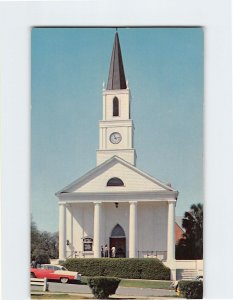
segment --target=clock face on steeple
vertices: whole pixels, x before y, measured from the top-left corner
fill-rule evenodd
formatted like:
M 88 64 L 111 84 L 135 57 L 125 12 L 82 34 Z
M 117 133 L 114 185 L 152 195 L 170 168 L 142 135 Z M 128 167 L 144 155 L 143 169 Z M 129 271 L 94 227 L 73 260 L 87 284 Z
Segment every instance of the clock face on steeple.
M 110 135 L 110 139 L 109 137 L 111 143 L 116 144 L 120 143 L 122 139 L 122 137 L 120 133 L 118 132 L 114 132 Z

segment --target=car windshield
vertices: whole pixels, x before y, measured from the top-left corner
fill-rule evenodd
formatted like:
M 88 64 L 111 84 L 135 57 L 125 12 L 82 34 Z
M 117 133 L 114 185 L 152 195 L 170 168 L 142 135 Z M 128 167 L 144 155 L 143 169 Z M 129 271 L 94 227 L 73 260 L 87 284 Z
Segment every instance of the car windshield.
M 65 267 L 61 266 L 54 266 L 54 270 L 61 270 L 66 271 L 67 269 Z
M 51 265 L 43 265 L 43 263 L 40 267 L 40 268 L 50 270 L 60 270 L 67 271 L 67 269 L 65 267 L 61 266 L 57 265 L 59 266 Z
M 57 270 L 67 271 L 67 269 L 65 267 L 61 266 L 47 265 L 41 265 L 40 268 L 43 269 L 50 270 L 59 271 Z
M 44 269 L 51 269 L 53 268 L 49 265 L 43 265 L 42 263 L 41 268 Z

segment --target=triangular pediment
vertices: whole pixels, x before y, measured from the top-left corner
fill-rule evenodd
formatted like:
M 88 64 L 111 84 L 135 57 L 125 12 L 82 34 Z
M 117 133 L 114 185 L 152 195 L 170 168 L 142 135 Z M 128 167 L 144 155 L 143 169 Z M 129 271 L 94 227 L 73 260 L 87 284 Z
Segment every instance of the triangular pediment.
M 57 196 L 64 193 L 109 193 L 118 192 L 157 192 L 155 191 L 161 192 L 163 191 L 172 192 L 176 191 L 171 187 L 161 182 L 155 178 L 149 175 L 135 167 L 129 163 L 118 157 L 115 156 L 110 159 L 99 165 L 63 189 L 56 193 Z M 118 179 L 123 183 L 118 184 L 116 179 Z

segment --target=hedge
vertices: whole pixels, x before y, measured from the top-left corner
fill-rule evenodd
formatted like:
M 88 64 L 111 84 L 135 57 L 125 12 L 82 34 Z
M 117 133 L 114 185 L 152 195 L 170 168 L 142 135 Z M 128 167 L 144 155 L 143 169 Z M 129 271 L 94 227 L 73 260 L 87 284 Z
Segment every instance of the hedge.
M 98 299 L 105 299 L 109 297 L 109 295 L 115 294 L 116 291 L 120 282 L 120 279 L 116 278 L 106 277 L 91 277 L 89 278 L 88 278 L 87 282 L 92 291 L 93 295 Z
M 141 279 L 164 280 L 170 280 L 170 269 L 163 265 L 161 261 L 155 258 L 144 258 L 140 259 L 134 258 L 114 258 L 116 259 L 110 258 L 71 258 L 73 259 L 68 259 L 62 264 L 69 270 L 78 272 L 85 276 L 106 276 L 123 278 L 134 279 Z
M 203 297 L 203 282 L 201 281 L 182 281 L 182 280 L 178 282 L 178 287 L 180 291 L 181 295 L 188 299 L 202 299 Z

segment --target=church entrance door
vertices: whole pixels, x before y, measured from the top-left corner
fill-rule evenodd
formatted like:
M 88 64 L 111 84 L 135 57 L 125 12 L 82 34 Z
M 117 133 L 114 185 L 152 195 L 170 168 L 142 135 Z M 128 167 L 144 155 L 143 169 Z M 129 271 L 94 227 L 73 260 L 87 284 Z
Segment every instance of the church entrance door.
M 124 229 L 118 224 L 116 224 L 111 233 L 110 242 L 110 253 L 111 255 L 111 251 L 112 247 L 115 247 L 115 257 L 119 258 L 123 258 L 126 257 L 126 239 Z M 113 257 L 112 256 L 112 255 L 109 256 Z
M 116 248 L 116 256 L 114 257 L 119 258 L 125 258 L 126 256 L 126 238 L 124 237 L 110 237 L 110 251 L 113 246 Z M 110 253 L 111 255 L 111 250 Z

